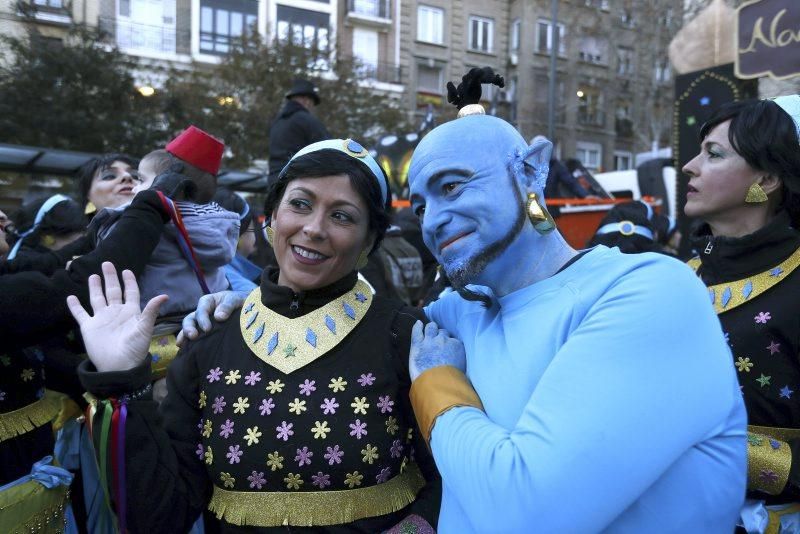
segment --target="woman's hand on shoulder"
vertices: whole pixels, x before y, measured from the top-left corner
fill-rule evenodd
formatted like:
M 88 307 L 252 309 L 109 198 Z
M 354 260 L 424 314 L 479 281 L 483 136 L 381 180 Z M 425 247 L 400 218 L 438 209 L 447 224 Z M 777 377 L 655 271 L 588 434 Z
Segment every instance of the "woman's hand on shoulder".
M 121 272 L 124 286 L 120 287 L 116 269 L 110 262 L 103 262 L 102 269 L 105 292 L 101 284 L 101 277 L 95 274 L 88 278 L 89 298 L 94 315 L 90 316 L 76 296 L 70 295 L 67 299 L 67 305 L 79 325 L 88 356 L 99 372 L 126 371 L 141 365 L 146 358 L 159 308 L 169 298 L 165 295 L 160 295 L 150 300 L 142 311 L 140 307 L 140 298 L 138 285 L 132 272 L 128 270 Z
M 177 344 L 181 347 L 186 340 L 194 340 L 200 335 L 200 331 L 207 332 L 211 330 L 213 326 L 211 318 L 217 321 L 227 320 L 235 310 L 241 307 L 247 297 L 246 293 L 230 291 L 225 291 L 202 296 L 199 300 L 197 309 L 185 317 L 182 322 L 182 329 L 177 338 Z

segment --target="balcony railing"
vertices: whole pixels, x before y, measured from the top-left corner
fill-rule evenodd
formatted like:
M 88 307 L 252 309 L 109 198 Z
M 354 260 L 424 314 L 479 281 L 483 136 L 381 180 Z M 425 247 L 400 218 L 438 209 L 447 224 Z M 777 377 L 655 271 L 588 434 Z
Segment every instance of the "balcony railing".
M 175 26 L 161 26 L 144 24 L 120 18 L 100 18 L 100 27 L 114 37 L 117 46 L 124 52 L 150 52 L 172 54 L 176 54 L 177 38 L 177 31 Z
M 577 119 L 579 124 L 603 127 L 605 124 L 605 116 L 603 111 L 599 110 L 578 109 Z
M 362 64 L 356 68 L 357 72 L 366 78 L 371 80 L 388 83 L 402 84 L 403 82 L 401 67 L 388 63 L 382 63 L 380 62 L 376 64 Z
M 348 8 L 348 15 L 363 16 L 373 18 L 391 20 L 391 0 L 348 0 L 347 6 Z

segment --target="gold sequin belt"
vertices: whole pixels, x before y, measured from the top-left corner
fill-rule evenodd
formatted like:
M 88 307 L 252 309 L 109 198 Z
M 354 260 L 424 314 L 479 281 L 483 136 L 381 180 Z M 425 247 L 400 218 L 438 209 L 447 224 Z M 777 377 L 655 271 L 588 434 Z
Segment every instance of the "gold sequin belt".
M 386 482 L 373 486 L 348 490 L 297 492 L 254 492 L 230 491 L 214 486 L 213 494 L 208 507 L 218 518 L 232 524 L 264 527 L 287 526 L 319 526 L 349 523 L 360 519 L 388 514 L 400 510 L 415 500 L 417 494 L 426 482 L 416 464 L 410 464 L 404 472 Z

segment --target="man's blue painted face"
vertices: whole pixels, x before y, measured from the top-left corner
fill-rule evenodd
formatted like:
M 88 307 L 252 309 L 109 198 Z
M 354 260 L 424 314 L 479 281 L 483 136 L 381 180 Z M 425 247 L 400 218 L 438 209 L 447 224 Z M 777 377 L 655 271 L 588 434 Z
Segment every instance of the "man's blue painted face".
M 454 286 L 461 287 L 470 283 L 481 283 L 480 276 L 486 266 L 500 257 L 521 231 L 525 222 L 524 202 L 520 187 L 510 170 L 511 155 L 518 148 L 526 148 L 524 141 L 512 127 L 500 119 L 484 116 L 470 116 L 442 125 L 427 135 L 414 152 L 409 173 L 412 210 L 421 218 L 423 239 L 444 269 Z

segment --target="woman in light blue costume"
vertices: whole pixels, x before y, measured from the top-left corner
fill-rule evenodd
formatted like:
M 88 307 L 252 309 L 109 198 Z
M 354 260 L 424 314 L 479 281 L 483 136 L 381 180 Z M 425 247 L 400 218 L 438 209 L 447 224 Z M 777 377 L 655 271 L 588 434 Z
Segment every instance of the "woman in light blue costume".
M 704 287 L 684 264 L 658 254 L 625 255 L 602 246 L 576 252 L 563 240 L 543 206 L 542 194 L 552 145 L 544 140 L 529 146 L 511 125 L 495 117 L 472 115 L 439 126 L 424 138 L 413 155 L 409 177 L 413 210 L 421 217 L 424 240 L 458 290 L 426 307 L 429 325 L 416 324 L 411 348 L 412 400 L 421 430 L 425 433 L 444 482 L 439 531 L 444 533 L 495 532 L 732 532 L 744 497 L 746 476 L 746 415 L 727 346 Z M 454 99 L 464 112 L 481 96 L 475 85 L 485 78 L 480 71 L 467 75 Z M 210 309 L 224 316 L 230 295 L 206 299 L 198 321 L 205 324 Z M 191 319 L 183 324 L 191 336 L 196 330 Z

